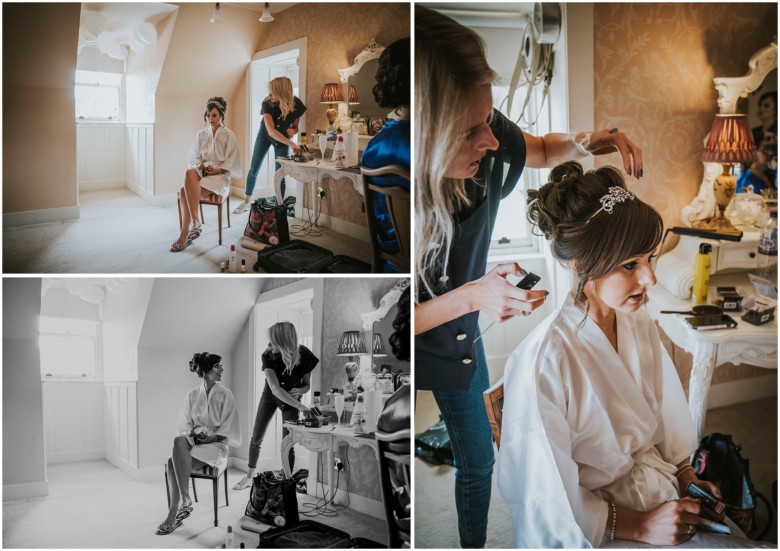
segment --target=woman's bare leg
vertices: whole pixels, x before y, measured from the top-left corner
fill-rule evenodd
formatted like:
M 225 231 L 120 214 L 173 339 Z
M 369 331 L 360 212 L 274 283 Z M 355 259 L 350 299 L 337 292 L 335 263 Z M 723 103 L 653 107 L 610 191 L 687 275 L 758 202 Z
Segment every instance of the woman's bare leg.
M 172 489 L 171 502 L 168 515 L 165 520 L 172 523 L 175 521 L 176 512 L 180 506 L 189 506 L 193 503 L 189 493 L 189 478 L 192 467 L 192 463 L 191 448 L 186 438 L 180 435 L 174 439 L 172 454 L 168 464 L 169 470 L 169 485 Z M 170 471 L 171 467 L 174 472 L 172 477 Z
M 199 215 L 199 203 L 201 195 L 200 177 L 195 169 L 188 169 L 185 176 L 185 182 L 182 188 L 182 199 L 181 203 L 182 215 L 182 226 L 178 240 L 179 242 L 187 242 L 187 236 L 192 227 L 196 227 L 200 226 Z

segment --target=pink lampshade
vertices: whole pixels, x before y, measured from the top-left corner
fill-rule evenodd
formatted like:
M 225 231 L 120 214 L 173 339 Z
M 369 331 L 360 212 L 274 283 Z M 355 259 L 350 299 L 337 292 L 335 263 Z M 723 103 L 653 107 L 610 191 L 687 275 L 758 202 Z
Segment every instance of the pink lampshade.
M 357 104 L 359 103 L 359 99 L 357 91 L 355 86 L 353 85 L 349 85 L 349 103 L 353 104 Z
M 328 83 L 323 86 L 321 96 L 320 103 L 333 103 L 340 102 L 344 101 L 341 84 L 337 83 Z
M 713 123 L 705 149 L 701 159 L 706 162 L 711 162 L 731 164 L 753 162 L 756 158 L 756 149 L 748 119 L 744 114 L 717 114 Z

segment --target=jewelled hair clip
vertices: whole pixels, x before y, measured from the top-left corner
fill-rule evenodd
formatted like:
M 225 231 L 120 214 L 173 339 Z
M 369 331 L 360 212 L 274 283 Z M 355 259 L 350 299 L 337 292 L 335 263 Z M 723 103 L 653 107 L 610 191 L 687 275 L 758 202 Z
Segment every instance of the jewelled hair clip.
M 216 101 L 212 101 L 208 103 L 218 106 L 219 109 L 223 111 L 225 110 L 225 108 L 220 102 Z
M 608 214 L 612 214 L 615 204 L 624 202 L 627 200 L 632 200 L 636 198 L 635 194 L 622 187 L 617 186 L 613 186 L 608 188 L 609 193 L 602 196 L 600 200 L 602 207 L 591 216 L 586 223 L 588 223 L 597 215 L 602 211 L 606 211 Z

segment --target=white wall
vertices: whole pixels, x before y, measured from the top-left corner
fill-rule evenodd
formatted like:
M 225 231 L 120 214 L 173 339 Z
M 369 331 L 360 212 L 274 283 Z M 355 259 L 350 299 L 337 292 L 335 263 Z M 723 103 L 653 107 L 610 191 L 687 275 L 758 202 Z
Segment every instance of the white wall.
M 138 462 L 138 423 L 137 382 L 106 382 L 103 387 L 101 396 L 103 412 L 101 419 L 105 445 L 104 454 L 105 459 L 134 478 L 137 474 Z
M 126 144 L 126 181 L 129 188 L 142 197 L 151 198 L 154 194 L 154 124 L 128 124 L 126 130 L 127 135 Z
M 43 406 L 47 464 L 102 459 L 104 455 L 103 428 L 103 408 L 102 385 L 99 381 L 47 381 L 42 382 L 43 392 Z
M 102 325 L 103 345 L 103 380 L 109 382 L 125 382 L 138 380 L 138 346 L 154 282 L 153 278 L 134 278 L 121 281 L 117 286 L 117 292 L 107 292 L 103 307 Z
M 38 319 L 41 303 L 41 278 L 17 279 L 5 278 L 3 282 L 3 364 L 2 372 L 3 390 L 3 500 L 48 495 L 44 449 L 43 411 L 40 375 L 40 357 L 38 341 Z
M 126 166 L 125 157 L 125 129 L 122 123 L 78 123 L 77 128 L 77 164 L 79 192 L 124 187 Z

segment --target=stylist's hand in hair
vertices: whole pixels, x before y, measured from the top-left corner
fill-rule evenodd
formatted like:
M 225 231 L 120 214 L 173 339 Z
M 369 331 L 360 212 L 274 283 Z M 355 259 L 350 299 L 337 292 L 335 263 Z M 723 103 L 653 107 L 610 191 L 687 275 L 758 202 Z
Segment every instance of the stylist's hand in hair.
M 622 159 L 625 171 L 629 175 L 633 175 L 638 179 L 643 176 L 643 164 L 642 151 L 627 135 L 616 128 L 594 131 L 586 134 L 582 140 L 578 140 L 584 149 L 593 155 L 603 155 L 612 153 L 617 150 L 620 154 Z
M 523 272 L 516 262 L 499 264 L 481 278 L 463 286 L 466 291 L 466 297 L 470 311 L 481 311 L 496 320 L 503 321 L 515 316 L 527 316 L 534 310 L 544 304 L 544 300 L 549 292 L 542 290 L 525 290 L 517 288 L 505 278 L 509 275 L 523 276 Z

